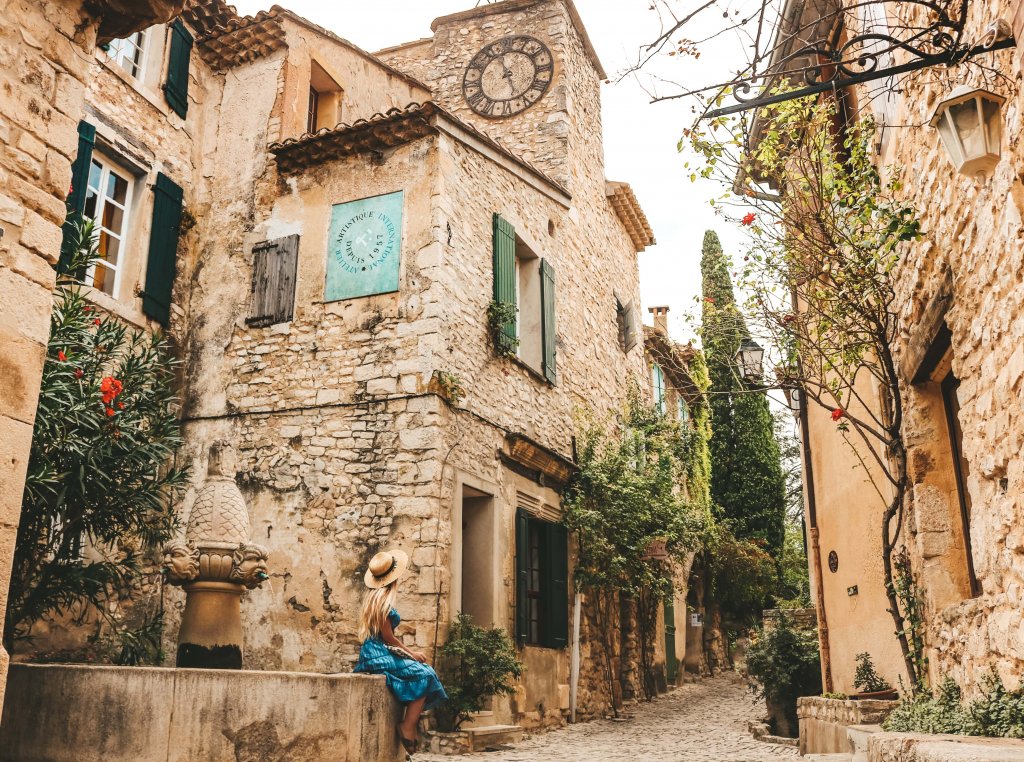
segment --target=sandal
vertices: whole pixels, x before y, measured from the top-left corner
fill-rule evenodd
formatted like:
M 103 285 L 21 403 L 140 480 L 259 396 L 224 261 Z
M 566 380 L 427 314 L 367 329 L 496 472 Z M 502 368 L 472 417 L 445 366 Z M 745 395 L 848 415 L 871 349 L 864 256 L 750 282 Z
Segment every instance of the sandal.
M 418 751 L 418 739 L 409 739 L 404 736 L 402 732 L 401 723 L 396 723 L 396 730 L 399 739 L 407 755 L 407 759 L 411 759 L 412 755 Z

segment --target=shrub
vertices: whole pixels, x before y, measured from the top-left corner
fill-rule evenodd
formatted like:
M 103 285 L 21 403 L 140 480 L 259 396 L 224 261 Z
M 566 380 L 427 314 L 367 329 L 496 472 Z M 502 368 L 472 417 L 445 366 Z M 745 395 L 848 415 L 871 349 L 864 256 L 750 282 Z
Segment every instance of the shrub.
M 895 732 L 942 733 L 949 734 L 967 734 L 971 732 L 972 725 L 969 715 L 962 706 L 960 689 L 952 679 L 947 677 L 935 697 L 923 692 L 900 702 L 883 723 L 883 730 Z
M 916 698 L 901 702 L 883 724 L 883 729 L 893 732 L 907 732 L 974 735 L 978 736 L 1024 738 L 1024 686 L 1012 691 L 1006 689 L 1000 678 L 993 672 L 982 680 L 983 694 L 965 707 L 962 702 L 961 691 L 954 681 L 947 677 L 934 697 L 922 693 Z
M 871 656 L 868 652 L 863 652 L 856 655 L 857 665 L 855 673 L 855 686 L 864 692 L 872 693 L 892 690 L 892 686 L 876 672 Z
M 804 696 L 818 696 L 822 691 L 818 644 L 815 634 L 794 629 L 787 616 L 781 614 L 775 626 L 759 630 L 755 641 L 747 653 L 747 674 L 756 681 L 750 688 L 757 698 L 765 698 L 772 716 L 773 730 L 779 734 L 793 733 L 797 726 L 796 706 L 797 698 Z
M 164 337 L 129 329 L 120 320 L 103 314 L 85 300 L 81 285 L 73 277 L 61 275 L 55 297 L 14 553 L 4 635 L 8 649 L 14 640 L 29 637 L 35 622 L 88 604 L 118 632 L 123 628 L 108 611 L 107 600 L 111 594 L 124 594 L 144 569 L 147 554 L 171 536 L 175 524 L 170 502 L 185 484 L 186 472 L 172 465 L 181 442 L 174 385 L 176 366 Z M 82 274 L 97 257 L 93 222 L 76 223 L 71 273 Z M 152 633 L 131 634 L 120 657 L 127 662 L 139 661 Z
M 448 732 L 457 730 L 474 713 L 482 710 L 487 697 L 511 694 L 514 690 L 513 679 L 521 676 L 522 666 L 516 657 L 511 640 L 505 631 L 499 628 L 485 629 L 472 624 L 470 615 L 460 614 L 453 624 L 446 642 L 442 648 L 439 666 L 442 679 L 450 700 L 434 710 L 440 730 Z

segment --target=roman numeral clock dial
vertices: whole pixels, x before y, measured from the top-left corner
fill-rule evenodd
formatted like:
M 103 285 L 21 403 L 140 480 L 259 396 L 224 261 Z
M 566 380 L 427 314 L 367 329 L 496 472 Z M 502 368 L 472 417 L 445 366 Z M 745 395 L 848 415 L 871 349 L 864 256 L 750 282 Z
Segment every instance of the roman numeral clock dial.
M 543 97 L 552 82 L 554 65 L 551 53 L 545 44 L 533 37 L 518 35 L 504 38 L 483 47 L 472 59 L 465 70 L 463 82 L 463 95 L 470 108 L 479 115 L 491 118 L 509 117 L 528 109 Z

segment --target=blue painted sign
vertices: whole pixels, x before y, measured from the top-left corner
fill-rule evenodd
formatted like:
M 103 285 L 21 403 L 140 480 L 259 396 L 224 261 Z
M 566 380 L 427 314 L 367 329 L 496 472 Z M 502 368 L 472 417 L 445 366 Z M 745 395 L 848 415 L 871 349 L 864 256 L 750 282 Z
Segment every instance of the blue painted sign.
M 399 192 L 333 205 L 328 239 L 326 283 L 324 300 L 329 302 L 398 291 L 402 240 L 404 192 Z

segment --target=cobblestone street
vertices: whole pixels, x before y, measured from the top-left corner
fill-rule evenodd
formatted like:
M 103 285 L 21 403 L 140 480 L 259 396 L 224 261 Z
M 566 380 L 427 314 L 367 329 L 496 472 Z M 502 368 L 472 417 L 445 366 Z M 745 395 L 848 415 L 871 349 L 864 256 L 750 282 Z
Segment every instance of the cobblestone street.
M 513 749 L 464 756 L 458 759 L 494 762 L 603 762 L 607 760 L 633 760 L 640 762 L 762 762 L 798 756 L 796 749 L 755 741 L 747 730 L 747 722 L 764 714 L 763 704 L 754 704 L 745 685 L 736 678 L 726 677 L 685 685 L 653 702 L 637 705 L 633 719 L 626 722 L 599 721 L 578 724 L 527 739 Z M 452 762 L 453 757 L 419 754 L 413 758 L 419 762 Z

